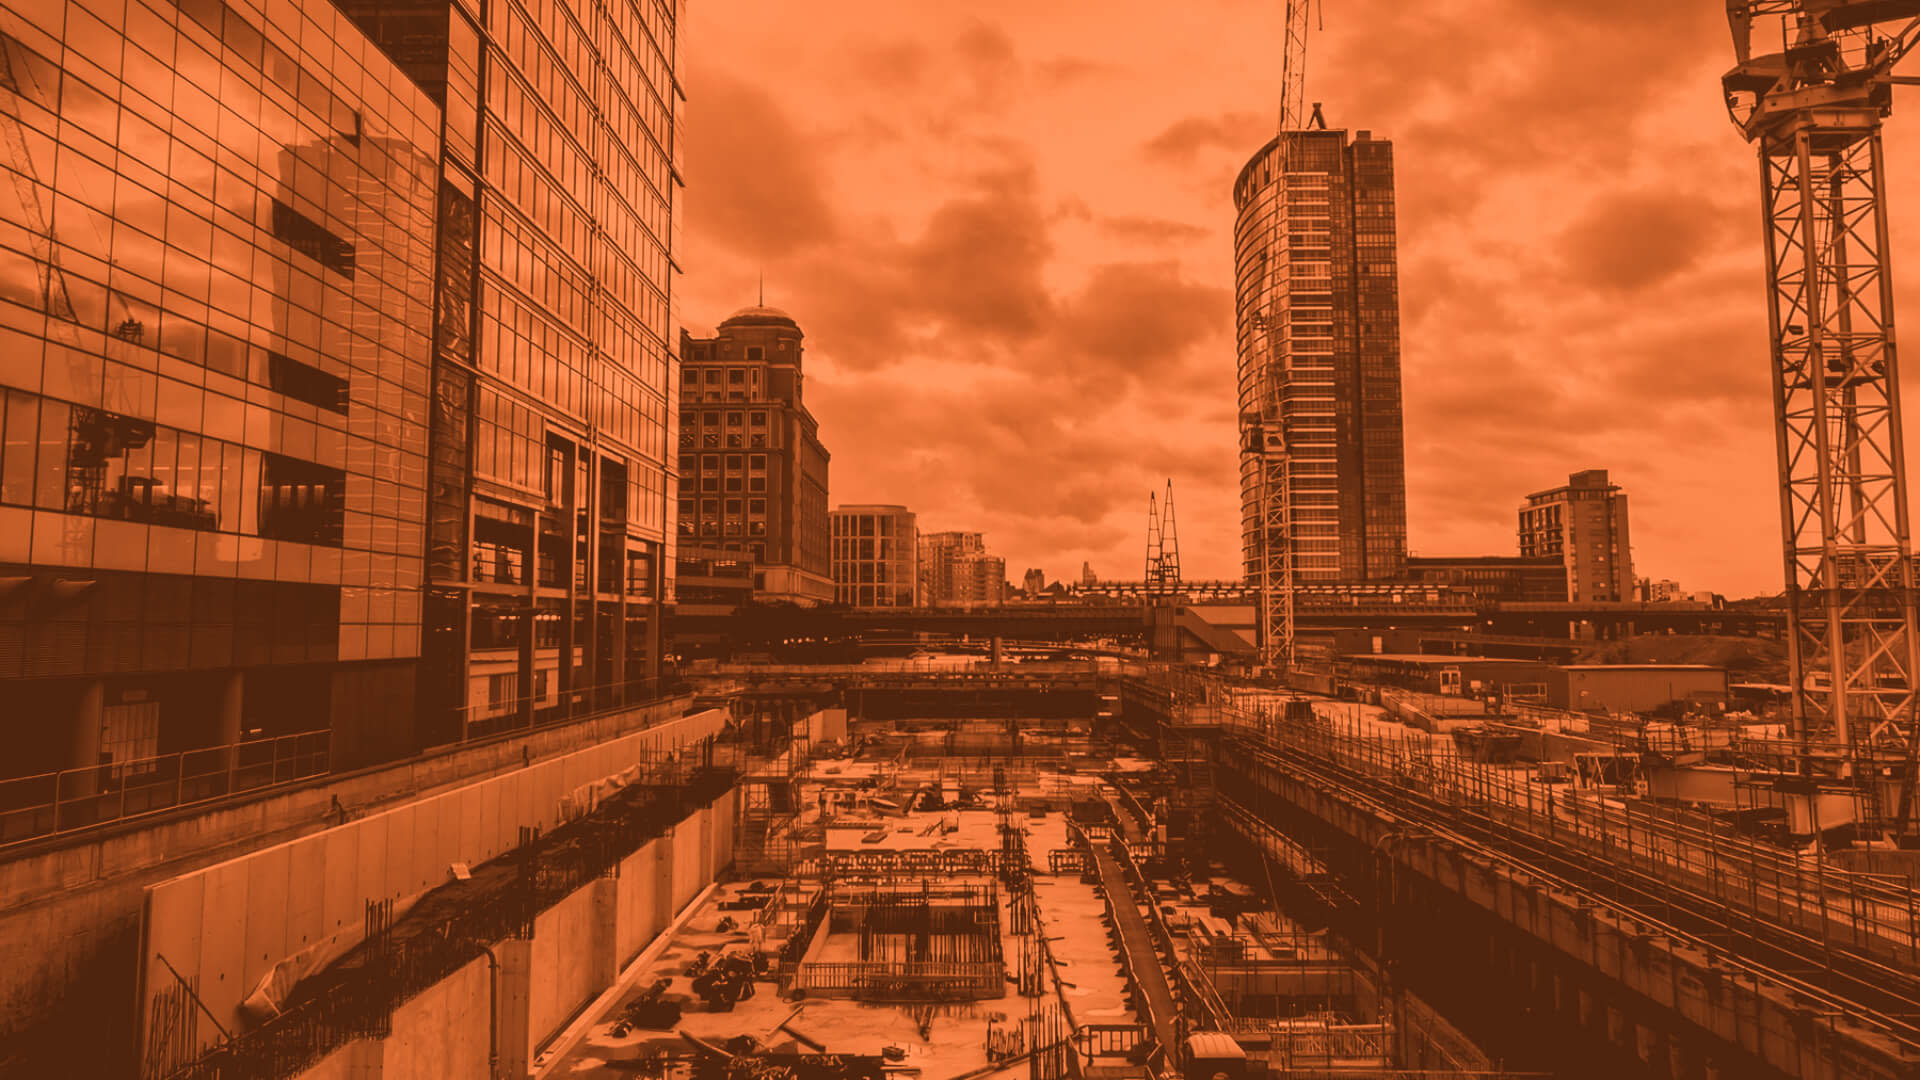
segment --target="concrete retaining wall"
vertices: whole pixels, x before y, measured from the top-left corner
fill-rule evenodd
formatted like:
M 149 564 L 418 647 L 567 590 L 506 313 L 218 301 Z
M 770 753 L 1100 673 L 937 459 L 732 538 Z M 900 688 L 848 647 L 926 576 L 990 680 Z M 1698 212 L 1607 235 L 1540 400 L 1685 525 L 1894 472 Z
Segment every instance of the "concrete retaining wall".
M 354 815 L 524 767 L 527 757 L 537 761 L 672 719 L 692 700 L 684 697 L 485 744 L 446 750 L 209 807 L 186 808 L 10 849 L 0 862 L 0 1072 L 69 1070 L 100 1076 L 131 1071 L 137 1031 L 130 1009 L 101 1014 L 100 1000 L 124 1001 L 139 974 L 142 917 L 149 885 L 275 843 L 318 832 L 337 819 L 334 801 Z
M 479 864 L 515 848 L 521 827 L 550 829 L 563 820 L 563 799 L 577 798 L 580 788 L 635 765 L 647 752 L 682 747 L 718 732 L 725 719 L 724 711 L 709 710 L 554 758 L 165 881 L 148 889 L 141 953 L 140 1019 L 150 1016 L 152 998 L 174 983 L 162 957 L 185 978 L 197 980 L 199 995 L 223 1024 L 238 1024 L 237 1006 L 278 962 L 337 934 L 359 934 L 367 901 L 405 901 L 447 880 L 451 862 Z M 217 1035 L 207 1023 L 198 1030 L 201 1046 L 210 1046 Z
M 494 950 L 501 962 L 496 984 L 483 957 L 395 1009 L 391 1034 L 383 1039 L 357 1041 L 325 1057 L 295 1080 L 398 1080 L 415 1077 L 487 1080 L 491 1008 L 501 1076 L 525 1075 L 539 1048 L 554 1038 L 617 977 L 618 971 L 668 927 L 685 905 L 668 906 L 673 882 L 691 877 L 694 899 L 732 859 L 726 835 L 700 829 L 700 819 L 730 821 L 737 808 L 736 788 L 620 862 L 616 876 L 590 882 L 535 918 L 533 940 L 496 943 Z

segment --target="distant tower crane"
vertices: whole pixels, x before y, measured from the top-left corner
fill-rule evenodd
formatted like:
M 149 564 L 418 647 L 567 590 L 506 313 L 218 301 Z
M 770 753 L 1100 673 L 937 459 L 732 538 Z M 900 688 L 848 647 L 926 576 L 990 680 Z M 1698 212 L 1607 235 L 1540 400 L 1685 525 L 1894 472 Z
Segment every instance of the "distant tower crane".
M 1891 835 L 1912 835 L 1916 772 L 1915 682 L 1920 666 L 1893 314 L 1881 131 L 1896 83 L 1917 81 L 1893 75 L 1894 67 L 1920 34 L 1920 0 L 1727 0 L 1737 63 L 1722 79 L 1730 115 L 1745 137 L 1758 145 L 1767 264 L 1772 368 L 1797 768 L 1804 778 L 1844 777 L 1857 792 L 1861 828 Z
M 1149 494 L 1148 537 L 1144 579 L 1147 593 L 1151 595 L 1171 595 L 1179 591 L 1180 567 L 1172 484 L 1170 478 L 1167 482 L 1164 502 L 1157 501 L 1153 492 Z
M 1290 467 L 1282 405 L 1291 331 L 1291 265 L 1287 219 L 1287 163 L 1290 151 L 1288 133 L 1302 128 L 1306 42 L 1310 0 L 1285 0 L 1281 70 L 1281 93 L 1271 165 L 1269 231 L 1264 258 L 1264 281 L 1254 317 L 1255 330 L 1264 334 L 1267 356 L 1255 367 L 1254 400 L 1241 414 L 1242 451 L 1256 460 L 1256 574 L 1250 583 L 1257 592 L 1258 641 L 1262 667 L 1269 675 L 1284 674 L 1293 664 L 1295 632 L 1293 538 L 1290 492 Z

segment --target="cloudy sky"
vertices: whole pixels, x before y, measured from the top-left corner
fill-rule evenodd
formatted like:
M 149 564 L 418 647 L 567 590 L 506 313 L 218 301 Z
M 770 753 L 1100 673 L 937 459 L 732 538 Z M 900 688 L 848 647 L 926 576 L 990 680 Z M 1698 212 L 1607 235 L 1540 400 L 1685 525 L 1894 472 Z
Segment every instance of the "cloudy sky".
M 1141 575 L 1146 493 L 1173 478 L 1186 576 L 1238 576 L 1230 184 L 1240 165 L 1274 132 L 1280 0 L 972 2 L 693 0 L 682 50 L 690 125 L 682 320 L 697 334 L 755 298 L 756 280 L 807 332 L 807 400 L 832 455 L 831 501 L 908 503 L 925 529 L 982 529 L 1016 581 L 1028 565 L 1067 579 L 1088 559 L 1103 578 Z M 1717 80 L 1732 58 L 1722 5 L 1711 0 L 1627 0 L 1599 5 L 1550 0 L 1338 0 L 1316 16 L 1306 84 L 1333 126 L 1369 130 L 1396 143 L 1410 549 L 1424 555 L 1513 553 L 1517 503 L 1579 468 L 1606 467 L 1630 494 L 1635 571 L 1737 596 L 1778 590 L 1781 574 L 1754 155 L 1726 120 Z M 1920 278 L 1920 212 L 1896 178 L 1893 247 L 1909 282 Z M 1920 115 L 1896 116 L 1888 129 L 1892 176 L 1920 179 L 1919 140 L 1900 136 Z M 1914 311 L 1920 292 L 1902 287 L 1901 309 Z

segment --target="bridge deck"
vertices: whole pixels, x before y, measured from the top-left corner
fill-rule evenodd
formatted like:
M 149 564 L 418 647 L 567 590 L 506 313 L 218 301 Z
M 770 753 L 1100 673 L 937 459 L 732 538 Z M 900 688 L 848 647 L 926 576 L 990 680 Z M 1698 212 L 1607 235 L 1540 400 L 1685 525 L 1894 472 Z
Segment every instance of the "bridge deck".
M 1095 865 L 1112 912 L 1126 965 L 1140 998 L 1140 1003 L 1161 1047 L 1171 1054 L 1177 1052 L 1175 1026 L 1177 1008 L 1147 925 L 1120 865 L 1105 844 L 1092 844 Z

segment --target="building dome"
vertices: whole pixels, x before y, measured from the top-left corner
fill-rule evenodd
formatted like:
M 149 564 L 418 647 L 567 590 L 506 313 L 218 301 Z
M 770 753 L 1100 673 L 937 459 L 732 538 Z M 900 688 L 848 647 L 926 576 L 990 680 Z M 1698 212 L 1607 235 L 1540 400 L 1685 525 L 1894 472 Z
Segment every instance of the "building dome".
M 766 306 L 750 306 L 738 310 L 721 322 L 719 327 L 738 326 L 786 326 L 798 331 L 799 327 L 790 315 L 779 309 Z

